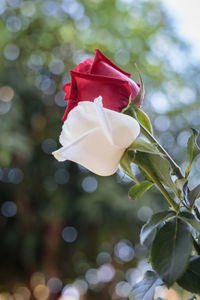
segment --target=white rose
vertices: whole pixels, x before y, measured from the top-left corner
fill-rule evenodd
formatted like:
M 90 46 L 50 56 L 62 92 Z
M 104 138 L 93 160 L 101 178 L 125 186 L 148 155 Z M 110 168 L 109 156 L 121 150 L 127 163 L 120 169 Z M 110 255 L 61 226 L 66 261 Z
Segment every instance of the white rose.
M 101 97 L 99 97 L 92 102 L 86 101 L 81 102 L 74 108 L 70 112 L 67 119 L 63 125 L 60 137 L 60 142 L 63 147 L 52 153 L 58 161 L 70 160 L 80 164 L 94 173 L 102 176 L 106 176 L 114 174 L 118 168 L 119 162 L 124 152 L 136 138 L 140 132 L 140 128 L 138 122 L 133 118 L 127 115 L 107 109 L 102 107 Z

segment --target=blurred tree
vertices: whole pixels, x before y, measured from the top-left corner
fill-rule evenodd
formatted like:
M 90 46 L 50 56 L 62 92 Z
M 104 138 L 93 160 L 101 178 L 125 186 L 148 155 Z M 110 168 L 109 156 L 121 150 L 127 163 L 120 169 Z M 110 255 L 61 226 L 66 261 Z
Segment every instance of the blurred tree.
M 122 173 L 106 178 L 97 177 L 81 167 L 69 162 L 59 163 L 50 155 L 58 146 L 58 137 L 62 125 L 61 120 L 66 104 L 62 87 L 70 79 L 68 71 L 86 58 L 92 58 L 96 47 L 117 64 L 137 78 L 132 62 L 136 61 L 143 75 L 146 89 L 146 97 L 144 108 L 153 120 L 156 134 L 164 145 L 179 162 L 185 158 L 186 153 L 180 152 L 180 146 L 186 143 L 189 133 L 188 128 L 200 126 L 199 95 L 199 68 L 190 55 L 190 48 L 174 33 L 173 22 L 159 1 L 99 0 L 71 0 L 43 1 L 1 0 L 0 5 L 0 123 L 0 174 L 1 206 L 0 225 L 1 239 L 0 262 L 0 291 L 14 293 L 19 284 L 26 284 L 38 300 L 46 299 L 41 293 L 37 294 L 37 285 L 32 283 L 36 280 L 45 289 L 43 275 L 49 290 L 57 296 L 61 290 L 61 279 L 64 285 L 69 284 L 64 291 L 66 300 L 71 288 L 71 299 L 78 300 L 78 290 L 86 294 L 85 299 L 125 299 L 128 295 L 132 284 L 141 277 L 147 267 L 145 260 L 147 248 L 139 245 L 138 236 L 141 225 L 155 211 L 164 209 L 162 198 L 154 188 L 140 202 L 134 203 L 128 199 L 127 192 L 130 182 L 127 177 L 120 179 Z M 137 170 L 137 177 L 141 176 Z

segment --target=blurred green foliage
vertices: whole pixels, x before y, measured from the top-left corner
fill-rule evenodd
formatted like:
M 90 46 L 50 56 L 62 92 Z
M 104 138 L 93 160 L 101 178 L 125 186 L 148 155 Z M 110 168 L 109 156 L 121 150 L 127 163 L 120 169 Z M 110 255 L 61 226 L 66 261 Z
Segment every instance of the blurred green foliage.
M 0 291 L 14 293 L 17 285 L 24 284 L 34 292 L 34 286 L 30 282 L 33 272 L 42 272 L 47 280 L 55 277 L 62 281 L 63 285 L 72 284 L 68 289 L 77 287 L 84 292 L 80 299 L 127 299 L 132 283 L 141 278 L 148 265 L 146 259 L 147 247 L 139 245 L 139 231 L 143 223 L 152 213 L 165 208 L 165 203 L 161 195 L 153 187 L 138 203 L 128 199 L 127 192 L 131 184 L 129 180 L 120 173 L 110 177 L 101 178 L 70 162 L 59 163 L 52 157 L 51 152 L 59 147 L 58 139 L 62 124 L 61 119 L 65 109 L 63 85 L 70 80 L 68 71 L 86 58 L 93 57 L 95 48 L 99 48 L 107 56 L 122 68 L 133 74 L 133 78 L 137 81 L 137 73 L 133 66 L 134 60 L 142 71 L 146 92 L 146 98 L 143 109 L 147 112 L 153 121 L 155 134 L 166 148 L 179 163 L 186 159 L 186 141 L 190 134 L 189 127 L 200 128 L 199 94 L 200 90 L 198 62 L 193 62 L 189 46 L 177 36 L 171 19 L 159 1 L 103 0 L 37 0 L 33 1 L 13 0 L 1 0 L 0 5 L 0 143 L 0 183 L 1 199 L 0 230 L 1 238 L 0 261 Z M 192 173 L 199 174 L 198 160 Z M 79 300 L 79 296 L 67 297 L 65 292 L 65 299 Z M 35 292 L 34 297 L 38 300 L 46 300 Z M 58 298 L 61 288 L 54 295 Z M 136 170 L 138 178 L 142 175 Z M 197 183 L 198 176 L 192 180 Z M 47 286 L 52 289 L 50 282 Z

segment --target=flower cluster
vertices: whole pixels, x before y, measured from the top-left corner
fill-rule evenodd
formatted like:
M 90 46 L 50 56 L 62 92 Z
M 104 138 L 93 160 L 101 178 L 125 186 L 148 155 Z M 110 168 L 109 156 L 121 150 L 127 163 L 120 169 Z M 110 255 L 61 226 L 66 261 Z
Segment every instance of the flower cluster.
M 94 60 L 88 59 L 78 65 L 74 71 L 70 71 L 72 81 L 64 86 L 64 91 L 66 92 L 65 99 L 69 101 L 63 119 L 64 122 L 62 132 L 60 136 L 60 142 L 63 147 L 52 154 L 60 161 L 69 160 L 77 162 L 98 175 L 107 176 L 116 172 L 121 158 L 124 152 L 136 138 L 139 134 L 140 128 L 137 121 L 131 117 L 123 114 L 120 112 L 128 105 L 130 96 L 133 102 L 139 91 L 139 85 L 130 79 L 130 74 L 122 70 L 115 65 L 97 49 Z

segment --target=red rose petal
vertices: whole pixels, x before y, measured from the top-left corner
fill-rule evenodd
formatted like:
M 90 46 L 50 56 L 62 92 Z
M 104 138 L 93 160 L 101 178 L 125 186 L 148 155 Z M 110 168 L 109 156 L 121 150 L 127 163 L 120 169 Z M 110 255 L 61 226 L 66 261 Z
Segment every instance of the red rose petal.
M 131 93 L 133 101 L 138 93 L 140 85 L 129 78 L 132 75 L 128 73 L 121 69 L 108 59 L 100 50 L 96 49 L 94 61 L 91 59 L 87 59 L 79 64 L 75 69 L 75 71 L 70 71 L 72 81 L 66 84 L 63 88 L 66 94 L 64 99 L 69 101 L 62 121 L 65 121 L 70 110 L 74 108 L 80 101 L 94 101 L 95 97 L 102 96 L 103 98 L 103 107 L 116 111 L 121 112 L 122 109 L 127 106 L 129 99 Z
M 70 95 L 71 87 L 71 82 L 70 82 L 66 84 L 65 85 L 63 88 L 63 89 L 66 94 L 65 95 L 64 100 L 68 100 Z
M 120 73 L 126 76 L 126 77 L 130 77 L 131 75 L 132 74 L 128 73 L 121 69 L 112 62 L 98 49 L 96 49 L 95 57 L 93 63 L 92 68 L 90 73 L 93 74 L 97 74 L 106 76 L 110 76 L 116 78 L 120 77 L 121 76 Z M 107 69 L 103 67 L 103 70 L 102 69 L 102 68 L 98 66 L 100 64 L 98 63 L 103 63 L 104 66 L 106 65 Z M 102 70 L 103 71 L 105 71 L 105 73 L 101 74 Z
M 134 81 L 129 78 L 132 75 L 124 71 L 118 67 L 113 63 L 106 57 L 97 49 L 96 48 L 96 52 L 94 60 L 91 71 L 91 74 L 100 75 L 116 78 L 128 81 L 129 85 L 131 89 L 132 99 L 134 99 L 138 93 L 139 91 L 138 86 Z
M 72 84 L 70 96 L 70 100 L 68 102 L 68 106 L 64 115 L 63 120 L 66 120 L 69 111 L 81 101 L 89 101 L 93 102 L 98 96 L 102 96 L 103 100 L 102 101 L 104 107 L 118 112 L 121 112 L 122 109 L 127 106 L 131 92 L 131 90 L 127 81 L 122 80 L 114 78 L 108 78 L 108 77 L 89 74 L 78 73 L 70 70 L 72 80 Z
M 91 59 L 86 59 L 86 60 L 82 62 L 77 66 L 75 67 L 75 71 L 78 72 L 86 73 L 90 73 L 91 68 L 93 63 L 93 60 Z

